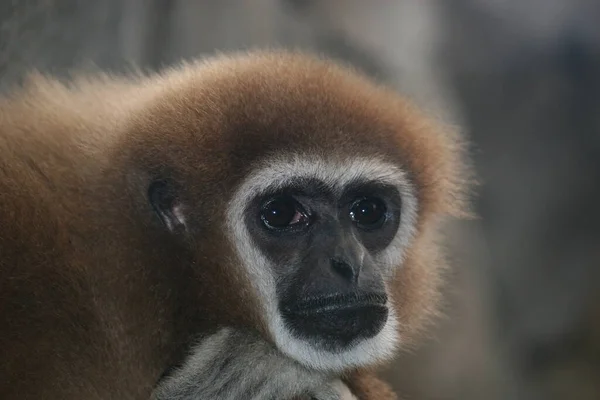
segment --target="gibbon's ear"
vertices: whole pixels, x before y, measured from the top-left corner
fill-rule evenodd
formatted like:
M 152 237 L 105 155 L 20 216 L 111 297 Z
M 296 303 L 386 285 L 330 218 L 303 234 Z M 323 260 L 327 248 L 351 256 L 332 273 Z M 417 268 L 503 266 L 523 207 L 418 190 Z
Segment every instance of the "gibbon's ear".
M 174 185 L 167 180 L 155 180 L 149 185 L 148 192 L 148 199 L 154 210 L 164 225 L 171 233 L 178 234 L 183 233 L 187 231 L 187 227 L 182 203 L 181 203 Z

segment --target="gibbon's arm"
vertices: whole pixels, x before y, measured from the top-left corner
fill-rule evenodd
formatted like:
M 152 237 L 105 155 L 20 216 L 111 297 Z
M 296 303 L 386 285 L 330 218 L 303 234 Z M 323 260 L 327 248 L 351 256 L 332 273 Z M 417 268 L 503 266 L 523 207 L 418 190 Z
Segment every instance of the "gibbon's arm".
M 203 339 L 192 351 L 192 355 L 186 362 L 184 366 L 172 372 L 170 376 L 164 378 L 152 394 L 152 400 L 192 400 L 197 399 L 230 400 L 240 399 L 249 400 L 274 399 L 295 400 L 307 399 L 324 400 L 353 400 L 354 398 L 347 386 L 339 379 L 334 376 L 312 371 L 283 355 L 273 347 L 260 338 L 225 327 L 217 333 Z

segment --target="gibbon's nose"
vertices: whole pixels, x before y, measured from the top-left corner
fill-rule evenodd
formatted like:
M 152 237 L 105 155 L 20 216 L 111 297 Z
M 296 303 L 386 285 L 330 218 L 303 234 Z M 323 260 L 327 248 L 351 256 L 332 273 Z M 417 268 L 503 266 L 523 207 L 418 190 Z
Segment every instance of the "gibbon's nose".
M 349 283 L 353 285 L 357 284 L 360 272 L 360 267 L 353 263 L 349 263 L 339 258 L 331 258 L 330 261 L 330 265 L 333 272 L 339 276 L 340 276 Z

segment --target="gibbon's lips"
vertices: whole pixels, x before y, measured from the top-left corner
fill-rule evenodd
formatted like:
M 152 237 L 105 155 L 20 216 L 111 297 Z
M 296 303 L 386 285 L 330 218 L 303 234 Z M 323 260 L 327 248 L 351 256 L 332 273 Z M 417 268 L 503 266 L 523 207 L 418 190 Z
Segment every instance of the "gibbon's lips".
M 291 306 L 283 307 L 283 316 L 289 327 L 296 336 L 306 339 L 316 339 L 326 347 L 337 348 L 347 347 L 359 340 L 370 338 L 378 334 L 385 324 L 388 316 L 387 297 L 384 293 L 367 293 L 359 295 L 349 294 L 337 295 L 314 298 L 299 301 Z

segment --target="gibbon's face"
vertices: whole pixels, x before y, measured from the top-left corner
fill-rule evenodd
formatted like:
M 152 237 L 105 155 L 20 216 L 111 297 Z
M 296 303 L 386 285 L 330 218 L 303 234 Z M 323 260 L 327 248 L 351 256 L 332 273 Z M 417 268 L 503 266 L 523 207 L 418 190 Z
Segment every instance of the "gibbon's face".
M 259 307 L 259 322 L 278 349 L 304 365 L 323 370 L 336 370 L 363 365 L 389 357 L 402 339 L 403 325 L 415 324 L 417 307 L 429 308 L 426 297 L 435 284 L 430 271 L 412 260 L 410 253 L 426 213 L 443 212 L 443 198 L 453 178 L 448 143 L 397 96 L 344 69 L 325 62 L 294 55 L 267 55 L 219 59 L 166 77 L 167 87 L 149 109 L 136 130 L 145 150 L 139 162 L 157 171 L 149 192 L 150 202 L 170 232 L 185 236 L 204 261 L 196 263 L 199 270 L 214 264 L 236 276 L 244 276 L 254 296 L 247 303 Z M 207 238 L 221 232 L 230 250 L 213 250 Z M 245 290 L 233 286 L 221 292 L 224 304 Z M 402 291 L 392 290 L 404 269 Z M 244 309 L 245 302 L 238 297 L 235 307 Z
M 296 153 L 270 159 L 246 178 L 235 194 L 228 210 L 228 224 L 238 251 L 260 288 L 265 300 L 268 324 L 276 343 L 285 352 L 308 365 L 361 364 L 363 360 L 391 351 L 396 341 L 397 320 L 388 297 L 389 285 L 402 260 L 403 250 L 412 237 L 416 222 L 417 202 L 415 193 L 403 170 L 390 163 L 374 158 L 352 156 L 340 159 Z

